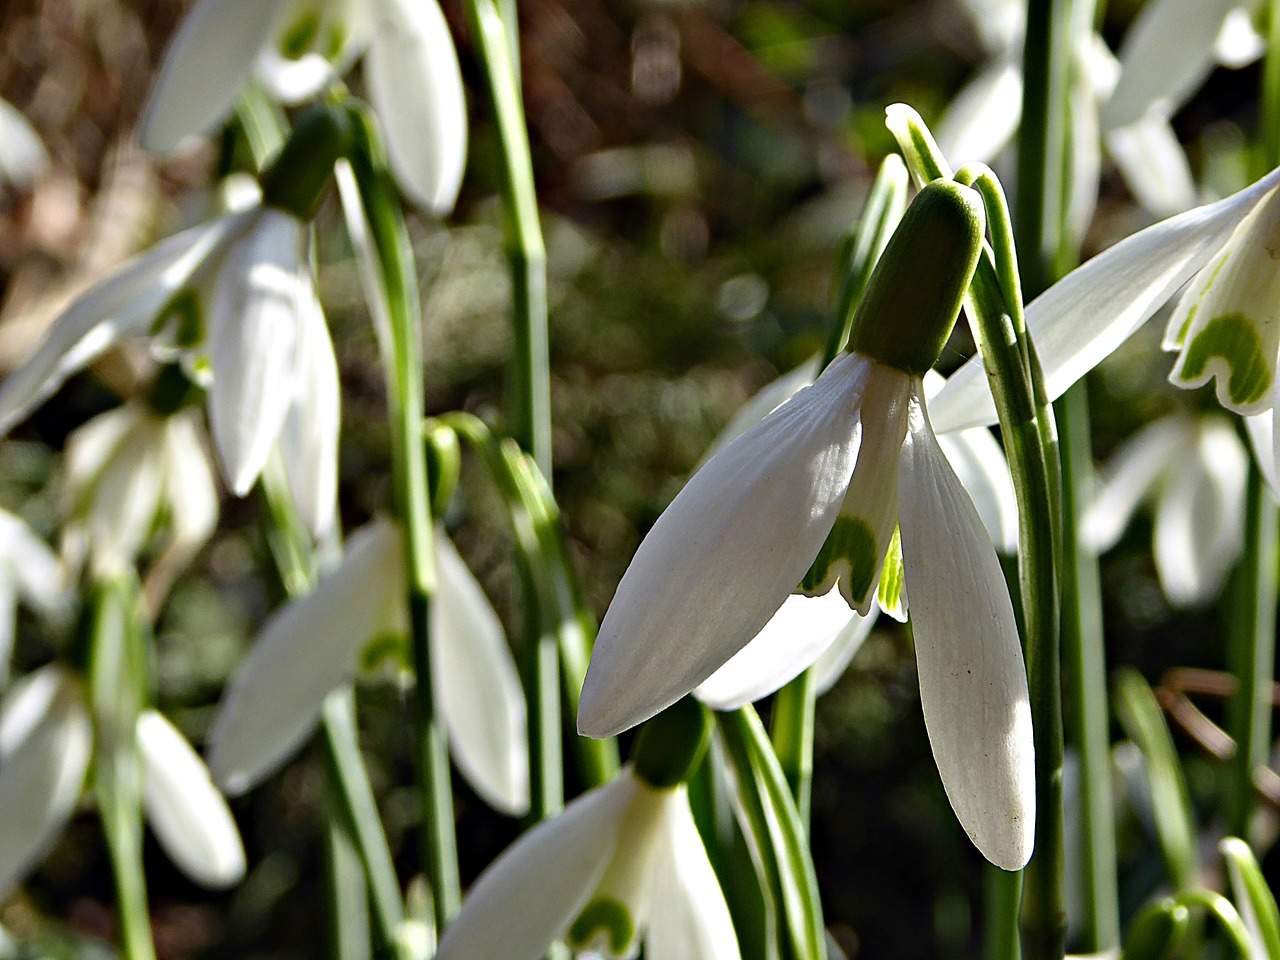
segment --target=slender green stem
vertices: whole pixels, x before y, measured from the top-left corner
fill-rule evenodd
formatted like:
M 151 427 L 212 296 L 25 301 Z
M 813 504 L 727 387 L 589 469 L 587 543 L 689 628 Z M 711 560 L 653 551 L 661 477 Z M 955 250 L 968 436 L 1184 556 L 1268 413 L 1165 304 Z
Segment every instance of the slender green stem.
M 1067 739 L 1076 748 L 1080 762 L 1079 795 L 1083 905 L 1078 951 L 1098 954 L 1120 944 L 1114 820 L 1112 797 L 1108 699 L 1099 576 L 1097 558 L 1075 535 L 1063 537 L 1061 570 L 1063 606 L 1062 633 L 1064 684 L 1069 699 Z M 1054 406 L 1061 431 L 1063 530 L 1078 531 L 1081 508 L 1092 487 L 1092 464 L 1086 383 L 1081 380 Z
M 983 899 L 984 915 L 983 960 L 1019 960 L 1020 955 L 1019 944 L 1018 917 L 1022 886 L 1022 873 L 1017 871 L 1006 871 L 987 863 L 984 870 L 984 892 Z
M 328 882 L 330 930 L 330 956 L 337 960 L 371 960 L 369 919 L 365 874 L 358 848 L 345 826 L 340 810 L 343 801 L 340 797 L 331 796 L 325 824 L 325 865 Z M 330 790 L 336 794 L 336 788 L 331 781 Z
M 1262 160 L 1256 174 L 1261 176 L 1280 163 L 1280 0 L 1268 0 L 1267 51 L 1265 55 L 1260 100 L 1259 122 L 1262 151 Z
M 1177 903 L 1190 907 L 1199 907 L 1215 918 L 1223 930 L 1237 955 L 1247 960 L 1254 956 L 1251 937 L 1247 927 L 1233 904 L 1222 895 L 1214 891 L 1198 888 L 1181 892 L 1174 897 Z
M 90 660 L 90 694 L 95 734 L 95 789 L 115 884 L 118 914 L 124 956 L 129 960 L 155 960 L 150 922 L 142 849 L 141 772 L 136 733 L 138 719 L 146 701 L 146 641 L 139 620 L 139 587 L 131 571 L 94 585 L 92 648 Z
M 1251 458 L 1246 489 L 1245 534 L 1244 550 L 1238 569 L 1228 634 L 1227 668 L 1237 679 L 1237 689 L 1227 703 L 1227 730 L 1237 745 L 1231 761 L 1224 819 L 1227 833 L 1249 841 L 1255 793 L 1254 770 L 1266 763 L 1270 742 L 1273 676 L 1275 664 L 1277 583 L 1277 507 L 1255 462 Z
M 813 764 L 813 744 L 816 691 L 812 669 L 806 669 L 779 691 L 774 703 L 770 733 L 780 765 L 795 802 L 800 821 L 807 835 L 810 825 Z
M 415 672 L 413 729 L 422 820 L 421 845 L 426 874 L 431 885 L 438 929 L 443 929 L 459 908 L 460 896 L 447 740 L 435 700 L 431 662 L 429 612 L 436 581 L 427 461 L 420 428 L 424 417 L 420 303 L 415 264 L 403 216 L 390 181 L 376 127 L 366 110 L 351 107 L 358 126 L 357 145 L 350 162 L 355 191 L 345 176 L 338 178 L 350 232 L 357 248 L 373 254 L 374 264 L 365 263 L 364 274 L 377 329 L 382 339 L 392 437 L 393 475 L 396 506 L 404 534 L 411 659 Z

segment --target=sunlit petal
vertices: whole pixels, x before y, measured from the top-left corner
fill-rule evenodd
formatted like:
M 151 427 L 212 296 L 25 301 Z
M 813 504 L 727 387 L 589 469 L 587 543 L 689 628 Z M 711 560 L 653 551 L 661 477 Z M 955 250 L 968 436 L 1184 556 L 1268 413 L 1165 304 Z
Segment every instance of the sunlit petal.
M 869 635 L 879 616 L 879 607 L 873 607 L 870 614 L 865 617 L 854 615 L 834 641 L 813 664 L 813 681 L 815 690 L 819 695 L 827 692 L 837 683 Z
M 209 131 L 230 113 L 233 105 L 251 74 L 260 48 L 276 35 L 290 0 L 197 0 L 167 48 L 141 121 L 139 136 L 144 148 L 162 154 L 176 150 L 194 138 Z
M 381 0 L 382 13 L 365 59 L 365 71 L 371 99 L 383 125 L 389 164 L 398 183 L 416 204 L 439 216 L 452 209 L 460 186 L 465 164 L 467 140 L 466 109 L 460 70 L 447 22 L 435 0 Z
M 58 559 L 51 548 L 41 539 L 18 517 L 0 509 L 0 554 L 9 567 L 22 599 L 44 616 L 58 618 L 68 613 L 73 601 Z
M 135 419 L 108 456 L 88 495 L 85 518 L 93 567 L 98 574 L 107 575 L 132 567 L 138 559 L 159 514 L 165 485 L 166 457 L 163 420 L 135 403 L 127 407 Z
M 1019 125 L 1021 114 L 1022 78 L 1020 65 L 1011 58 L 996 61 L 984 67 L 954 98 L 934 131 L 939 145 L 948 159 L 957 165 L 972 161 L 991 162 L 1011 140 Z
M 1025 319 L 1041 359 L 1049 395 L 1053 400 L 1119 346 L 1219 251 L 1236 227 L 1266 193 L 1280 183 L 1279 168 L 1238 193 L 1156 224 L 1115 244 L 1056 283 L 1027 307 Z M 976 357 L 953 374 L 930 404 L 939 433 L 995 422 L 996 416 L 982 363 Z
M 1254 26 L 1251 8 L 1257 7 L 1256 3 L 1244 2 L 1227 13 L 1215 43 L 1214 52 L 1218 62 L 1227 68 L 1238 69 L 1257 61 L 1265 53 L 1266 41 Z
M 619 822 L 640 784 L 626 771 L 609 783 L 581 796 L 556 817 L 537 824 L 491 864 L 470 889 L 461 912 L 446 929 L 436 956 L 437 960 L 535 960 L 543 955 L 551 942 L 561 935 L 585 904 L 607 864 L 618 838 Z
M 1137 507 L 1152 490 L 1159 478 L 1169 469 L 1176 466 L 1193 440 L 1194 434 L 1190 423 L 1181 417 L 1174 416 L 1161 419 L 1143 428 L 1122 444 L 1115 452 L 1104 469 L 1101 484 L 1083 515 L 1081 535 L 1092 550 L 1101 552 L 1110 548 L 1119 540 Z
M 838 358 L 819 379 L 710 460 L 688 483 L 645 538 L 626 572 L 602 624 L 582 694 L 578 718 L 580 731 L 591 736 L 610 736 L 651 716 L 697 686 L 757 634 L 804 576 L 834 523 L 856 460 L 859 434 L 857 418 L 870 362 L 855 354 Z
M 903 447 L 900 480 L 901 530 L 906 579 L 910 596 L 922 706 L 932 749 L 946 793 L 960 823 L 983 855 L 1005 870 L 1018 869 L 1026 863 L 1033 845 L 1035 809 L 1034 767 L 1030 709 L 1023 657 L 1011 602 L 998 561 L 982 523 L 933 436 L 920 400 L 912 403 L 911 428 Z
M 433 682 L 453 750 L 453 761 L 490 806 L 510 815 L 521 815 L 529 810 L 529 770 L 527 744 L 526 704 L 515 665 L 500 622 L 479 585 L 468 569 L 441 526 L 436 529 L 435 542 L 439 587 L 432 605 L 432 653 Z
M 1066 235 L 1073 247 L 1079 247 L 1092 220 L 1096 208 L 1101 170 L 1101 150 L 1097 99 L 1093 84 L 1088 73 L 1088 64 L 1084 57 L 1077 55 L 1068 100 L 1071 118 L 1069 134 L 1069 184 L 1064 219 Z
M 993 543 L 1003 552 L 1011 554 L 1016 551 L 1018 539 L 1018 509 L 1013 483 L 1003 450 L 987 428 L 973 428 L 938 437 L 940 446 L 970 497 Z
M 1149 115 L 1125 127 L 1107 131 L 1106 138 L 1108 148 L 1131 192 L 1143 208 L 1157 216 L 1170 216 L 1192 207 L 1196 198 L 1196 189 L 1186 155 L 1168 121 L 1157 115 Z
M 1277 462 L 1280 458 L 1274 444 L 1274 435 L 1275 417 L 1280 411 L 1280 407 L 1256 416 L 1243 418 L 1257 464 L 1269 487 L 1276 496 L 1280 498 L 1280 470 Z
M 164 849 L 187 876 L 207 887 L 222 888 L 238 883 L 245 871 L 245 855 L 237 827 L 224 798 L 213 784 L 208 770 L 181 733 L 156 710 L 146 710 L 139 716 L 137 727 L 137 739 L 142 768 L 143 800 L 147 819 Z
M 238 795 L 258 783 L 289 757 L 315 727 L 325 696 L 357 670 L 359 650 L 385 621 L 386 611 L 399 603 L 404 581 L 401 536 L 392 523 L 381 519 L 363 527 L 350 537 L 342 564 L 309 594 L 286 605 L 268 620 L 228 686 L 209 735 L 209 767 L 216 781 L 229 795 Z
M 852 620 L 864 620 L 852 611 L 837 590 L 815 597 L 791 595 L 759 633 L 694 691 L 696 697 L 715 710 L 729 710 L 753 702 L 781 687 L 817 660 L 849 626 Z

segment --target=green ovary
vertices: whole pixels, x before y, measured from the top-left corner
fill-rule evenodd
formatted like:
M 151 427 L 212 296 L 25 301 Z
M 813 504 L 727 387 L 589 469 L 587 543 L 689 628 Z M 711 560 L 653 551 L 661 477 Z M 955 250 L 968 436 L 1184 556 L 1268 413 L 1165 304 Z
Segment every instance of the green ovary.
M 1263 355 L 1262 344 L 1255 325 L 1243 313 L 1235 312 L 1216 317 L 1207 323 L 1186 346 L 1183 354 L 1180 379 L 1194 381 L 1203 376 L 1208 362 L 1215 357 L 1220 358 L 1226 363 L 1230 371 L 1226 383 L 1227 393 L 1232 403 L 1244 406 L 1261 399 L 1273 384 L 1273 374 Z
M 813 594 L 832 584 L 836 576 L 844 575 L 849 595 L 860 600 L 867 596 L 875 577 L 877 563 L 880 557 L 874 533 L 866 522 L 860 518 L 843 516 L 838 518 L 813 563 L 798 587 L 802 592 Z M 841 574 L 841 565 L 847 565 L 847 572 Z
M 570 927 L 567 936 L 568 944 L 575 949 L 585 949 L 592 945 L 598 934 L 604 934 L 610 955 L 623 956 L 634 940 L 637 932 L 634 920 L 626 906 L 617 900 L 609 897 L 602 897 L 591 900 Z

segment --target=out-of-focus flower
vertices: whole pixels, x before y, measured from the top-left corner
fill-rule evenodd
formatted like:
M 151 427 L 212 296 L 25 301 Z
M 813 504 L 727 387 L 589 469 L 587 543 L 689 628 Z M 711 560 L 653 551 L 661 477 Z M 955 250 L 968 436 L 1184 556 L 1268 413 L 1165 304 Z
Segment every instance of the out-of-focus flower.
M 210 733 L 209 763 L 218 782 L 233 795 L 251 788 L 287 759 L 315 727 L 326 695 L 357 672 L 361 650 L 380 633 L 404 634 L 407 624 L 402 535 L 396 524 L 380 518 L 351 535 L 342 564 L 311 593 L 288 604 L 269 619 L 229 687 Z M 516 671 L 498 619 L 441 527 L 435 537 L 439 585 L 431 606 L 432 682 L 459 769 L 487 802 L 502 812 L 518 815 L 529 809 L 526 707 Z
M 12 889 L 44 856 L 74 812 L 88 771 L 94 736 L 82 682 L 70 671 L 53 663 L 17 681 L 0 702 L 0 802 L 7 814 L 0 819 L 0 895 Z M 216 888 L 233 885 L 242 878 L 245 865 L 243 849 L 233 817 L 195 752 L 178 731 L 156 711 L 146 709 L 138 719 L 137 735 L 142 767 L 144 812 L 162 846 L 178 866 L 197 883 Z
M 21 113 L 7 101 L 0 99 L 0 191 L 9 186 L 21 189 L 32 183 L 48 167 L 49 159 L 40 137 Z
M 1267 251 L 1280 217 L 1279 168 L 1238 193 L 1155 224 L 1115 244 L 1064 277 L 1026 307 L 1026 324 L 1040 357 L 1049 396 L 1054 399 L 1116 349 L 1192 278 L 1170 321 L 1164 346 L 1180 351 L 1171 379 L 1179 386 L 1200 386 L 1216 375 L 1219 401 L 1243 415 L 1273 410 L 1276 365 L 1280 354 L 1280 322 L 1275 314 L 1280 273 Z M 980 358 L 974 358 L 950 377 L 931 403 L 938 430 L 951 431 L 996 421 L 996 413 Z
M 1238 559 L 1243 543 L 1244 498 L 1249 456 L 1231 424 L 1222 416 L 1197 418 L 1175 415 L 1149 424 L 1127 441 L 1115 454 L 1105 471 L 1105 479 L 1083 517 L 1083 537 L 1095 550 L 1105 550 L 1116 544 L 1140 502 L 1155 495 L 1154 553 L 1156 568 L 1164 593 L 1174 605 L 1195 607 L 1207 604 L 1217 596 L 1233 563 Z
M 16 629 L 17 604 L 21 599 L 42 616 L 56 622 L 64 621 L 70 614 L 74 600 L 64 571 L 52 550 L 18 517 L 0 509 L 0 689 L 7 682 Z
M 390 168 L 404 191 L 417 205 L 441 215 L 455 203 L 463 174 L 466 150 L 466 113 L 461 76 L 447 22 L 435 0 L 260 0 L 250 3 L 233 0 L 199 0 L 189 12 L 167 52 L 143 117 L 140 135 L 146 149 L 169 154 L 226 119 L 246 83 L 256 73 L 281 102 L 293 105 L 318 94 L 363 54 L 366 84 L 375 110 L 383 124 Z
M 56 320 L 44 342 L 0 386 L 0 434 L 8 431 L 63 383 L 123 337 L 150 335 L 158 359 L 179 361 L 191 379 L 207 386 L 210 425 L 224 475 L 234 493 L 244 496 L 260 474 L 274 446 L 281 444 L 298 508 L 318 537 L 332 526 L 338 426 L 338 382 L 331 340 L 313 286 L 307 253 L 308 229 L 297 217 L 273 206 L 256 206 L 180 232 L 134 260 L 81 296 Z
M 579 797 L 555 818 L 539 824 L 524 835 L 485 871 L 470 891 L 461 912 L 447 928 L 439 945 L 438 960 L 536 960 L 560 937 L 572 947 L 605 958 L 635 957 L 643 938 L 646 957 L 656 960 L 737 960 L 740 954 L 731 918 L 692 817 L 685 785 L 654 787 L 628 766 L 612 781 Z

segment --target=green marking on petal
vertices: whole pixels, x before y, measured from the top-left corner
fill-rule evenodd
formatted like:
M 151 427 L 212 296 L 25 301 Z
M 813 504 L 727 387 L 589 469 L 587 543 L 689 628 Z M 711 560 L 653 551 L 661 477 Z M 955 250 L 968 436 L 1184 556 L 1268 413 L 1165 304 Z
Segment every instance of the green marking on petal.
M 885 611 L 896 611 L 900 609 L 904 582 L 904 570 L 901 549 L 900 529 L 895 527 L 883 564 L 877 592 L 878 603 Z
M 175 293 L 161 309 L 152 324 L 151 332 L 154 337 L 166 328 L 172 326 L 173 336 L 173 346 L 178 349 L 192 349 L 204 341 L 204 327 L 202 311 L 198 293 L 193 288 L 183 288 Z
M 363 673 L 374 673 L 386 664 L 397 669 L 410 670 L 411 666 L 405 637 L 403 633 L 388 630 L 377 633 L 363 648 L 360 655 L 360 668 Z
M 1185 346 L 1187 337 L 1196 316 L 1202 303 L 1196 302 L 1190 309 L 1178 332 L 1175 343 L 1179 349 Z M 1230 259 L 1224 256 L 1219 258 L 1216 264 L 1211 265 L 1212 274 L 1208 278 L 1204 289 L 1205 295 L 1211 289 L 1217 277 Z
M 340 23 L 333 23 L 328 29 L 323 51 L 325 58 L 331 61 L 335 61 L 342 51 L 346 41 L 347 35 L 344 25 Z
M 302 13 L 302 15 L 285 29 L 280 38 L 279 51 L 285 59 L 298 60 L 311 51 L 320 31 L 321 21 L 317 12 L 308 10 Z
M 799 587 L 802 592 L 813 594 L 825 592 L 838 576 L 845 576 L 850 595 L 860 600 L 867 596 L 875 577 L 877 563 L 880 557 L 874 532 L 862 518 L 838 517 L 831 531 Z M 842 568 L 847 565 L 847 572 Z
M 1263 356 L 1262 345 L 1256 326 L 1243 313 L 1233 312 L 1216 317 L 1207 323 L 1184 348 L 1180 379 L 1193 381 L 1203 376 L 1207 362 L 1216 357 L 1225 361 L 1230 371 L 1227 383 L 1227 392 L 1232 403 L 1243 406 L 1253 403 L 1262 398 L 1272 385 L 1273 375 Z
M 591 900 L 570 927 L 567 936 L 568 944 L 575 949 L 584 949 L 590 946 L 600 933 L 605 935 L 611 954 L 622 956 L 635 938 L 637 931 L 635 921 L 625 904 L 611 897 L 602 897 Z

